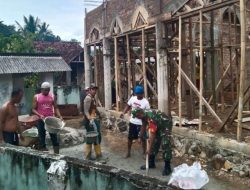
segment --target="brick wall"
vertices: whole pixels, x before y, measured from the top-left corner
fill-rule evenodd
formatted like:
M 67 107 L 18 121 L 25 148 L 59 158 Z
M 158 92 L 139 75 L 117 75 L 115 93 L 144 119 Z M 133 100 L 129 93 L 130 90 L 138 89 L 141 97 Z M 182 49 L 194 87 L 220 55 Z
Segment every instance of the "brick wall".
M 175 0 L 162 0 L 162 7 L 160 1 L 161 0 L 111 0 L 107 2 L 106 11 L 106 15 L 105 30 L 102 30 L 103 26 L 103 17 L 102 19 L 104 12 L 103 5 L 100 6 L 93 10 L 88 13 L 87 12 L 86 21 L 86 30 L 85 39 L 88 39 L 90 34 L 94 27 L 98 27 L 96 28 L 100 31 L 101 39 L 104 33 L 109 33 L 112 23 L 112 21 L 118 16 L 122 23 L 123 32 L 130 31 L 133 27 L 133 21 L 139 9 L 139 7 L 141 7 L 140 12 L 142 8 L 143 9 L 147 12 L 149 18 L 152 17 L 159 15 L 165 8 L 167 11 L 166 7 L 174 7 L 179 6 L 180 2 L 184 2 L 186 0 L 180 0 L 177 4 Z

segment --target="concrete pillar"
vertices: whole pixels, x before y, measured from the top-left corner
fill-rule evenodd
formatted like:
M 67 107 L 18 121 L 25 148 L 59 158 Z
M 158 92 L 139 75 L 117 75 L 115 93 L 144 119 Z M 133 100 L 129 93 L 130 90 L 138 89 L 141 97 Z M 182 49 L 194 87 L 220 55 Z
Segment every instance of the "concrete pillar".
M 85 87 L 88 86 L 90 86 L 90 82 L 91 83 L 90 81 L 91 71 L 90 59 L 89 52 L 90 54 L 90 49 L 85 43 L 84 48 L 84 64 L 85 80 Z
M 112 107 L 112 93 L 111 82 L 111 65 L 110 48 L 110 43 L 108 39 L 106 38 L 104 38 L 103 41 L 103 54 L 104 72 L 104 80 L 105 98 L 105 109 L 111 109 Z
M 158 98 L 158 108 L 159 110 L 164 112 L 169 115 L 170 113 L 169 94 L 169 89 L 168 85 L 169 83 L 168 79 L 169 73 L 168 74 L 167 54 L 166 49 L 164 45 L 165 41 L 163 37 L 165 28 L 163 23 L 161 22 L 157 22 L 156 25 L 156 48 L 157 68 L 157 78 Z

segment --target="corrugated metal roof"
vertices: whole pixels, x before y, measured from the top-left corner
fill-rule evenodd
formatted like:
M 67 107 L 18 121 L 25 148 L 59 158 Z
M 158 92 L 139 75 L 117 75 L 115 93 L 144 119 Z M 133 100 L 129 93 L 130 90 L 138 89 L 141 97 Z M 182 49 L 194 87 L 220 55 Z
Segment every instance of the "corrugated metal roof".
M 71 71 L 71 69 L 68 65 L 63 59 L 62 57 L 56 56 L 15 56 L 4 56 L 0 55 L 0 74 L 24 73 L 32 73 L 37 72 L 35 73 L 44 72 L 56 72 Z

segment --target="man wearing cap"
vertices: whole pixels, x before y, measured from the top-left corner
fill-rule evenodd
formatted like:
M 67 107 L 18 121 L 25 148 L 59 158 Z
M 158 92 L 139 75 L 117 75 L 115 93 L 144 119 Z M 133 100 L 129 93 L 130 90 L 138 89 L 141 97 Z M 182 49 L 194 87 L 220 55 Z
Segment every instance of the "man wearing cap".
M 83 122 L 87 132 L 97 132 L 98 135 L 95 143 L 89 142 L 87 137 L 85 152 L 86 159 L 90 159 L 91 158 L 91 154 L 92 144 L 94 144 L 95 153 L 96 155 L 96 159 L 100 159 L 102 157 L 101 146 L 100 147 L 101 141 L 101 135 L 100 124 L 97 118 L 98 113 L 99 115 L 97 108 L 97 103 L 95 97 L 98 87 L 94 85 L 91 85 L 89 89 L 88 94 L 85 98 L 84 101 L 84 122 Z
M 36 94 L 33 99 L 33 103 L 32 112 L 38 116 L 40 117 L 40 119 L 37 126 L 39 135 L 39 145 L 40 145 L 39 149 L 43 151 L 47 151 L 45 140 L 46 134 L 46 132 L 43 119 L 49 116 L 55 116 L 55 115 L 61 119 L 62 119 L 62 117 L 58 108 L 54 97 L 52 93 L 50 93 L 50 83 L 46 82 L 43 82 L 41 86 L 41 92 L 40 94 Z M 50 133 L 49 132 L 52 143 L 54 151 L 54 153 L 59 154 L 59 143 L 57 138 L 57 134 L 54 134 Z
M 131 156 L 131 149 L 133 141 L 133 140 L 138 139 L 140 133 L 140 139 L 142 143 L 143 153 L 144 155 L 146 151 L 146 142 L 144 136 L 143 128 L 142 127 L 143 123 L 141 118 L 135 117 L 134 117 L 131 115 L 129 126 L 128 141 L 128 150 L 126 155 L 126 159 L 127 158 Z M 147 99 L 145 98 L 144 97 L 144 91 L 143 87 L 138 85 L 138 86 L 135 87 L 134 92 L 135 96 L 132 96 L 129 100 L 123 112 L 120 117 L 123 118 L 125 113 L 132 109 L 132 111 L 136 109 L 140 109 L 144 110 L 146 109 L 150 109 L 150 105 Z

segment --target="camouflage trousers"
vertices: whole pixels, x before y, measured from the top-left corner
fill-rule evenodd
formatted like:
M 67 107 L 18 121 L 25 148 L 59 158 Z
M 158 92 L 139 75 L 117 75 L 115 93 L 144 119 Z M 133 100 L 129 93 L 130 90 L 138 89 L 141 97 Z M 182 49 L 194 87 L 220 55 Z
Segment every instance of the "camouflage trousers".
M 156 157 L 159 151 L 161 144 L 162 146 L 162 156 L 165 162 L 166 161 L 171 161 L 172 157 L 172 149 L 171 145 L 170 136 L 165 135 L 163 136 L 159 135 L 161 134 L 156 134 L 155 140 L 154 141 L 152 145 L 151 155 Z

